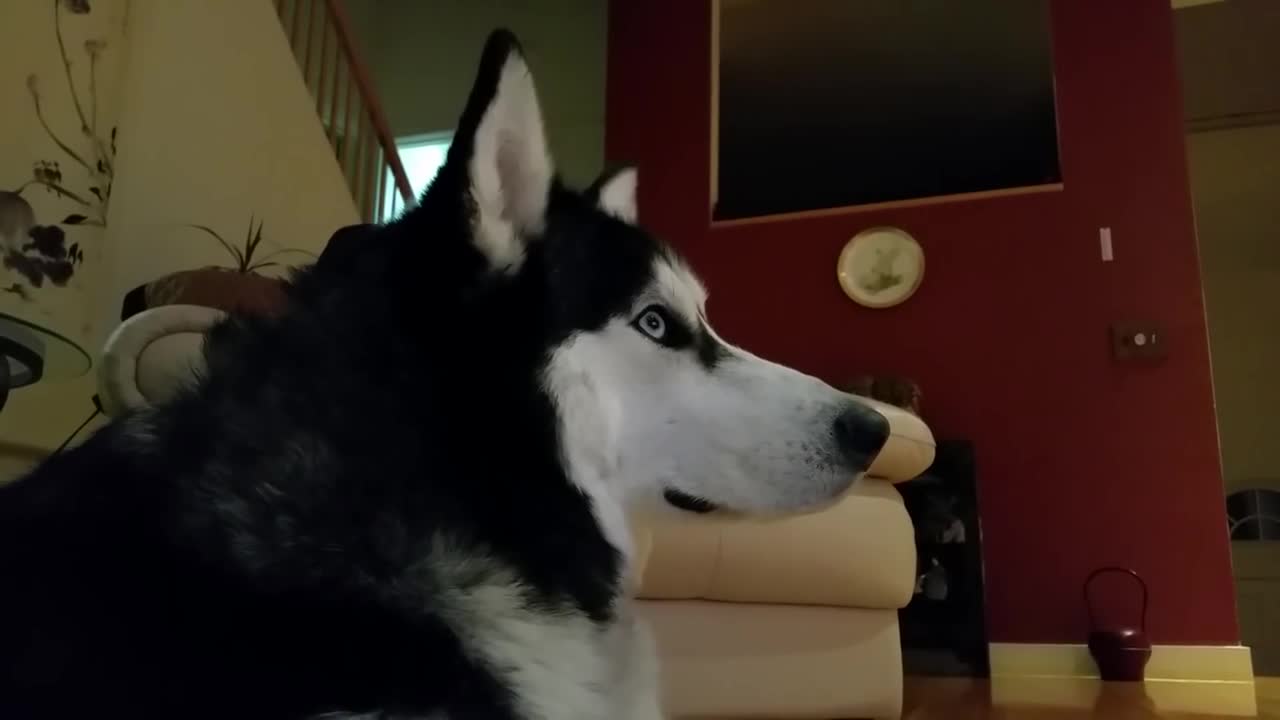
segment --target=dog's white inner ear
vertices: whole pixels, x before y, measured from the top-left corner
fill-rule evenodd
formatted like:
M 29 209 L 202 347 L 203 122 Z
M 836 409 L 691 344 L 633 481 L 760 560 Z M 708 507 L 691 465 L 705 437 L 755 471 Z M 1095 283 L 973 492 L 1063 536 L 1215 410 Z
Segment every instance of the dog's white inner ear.
M 634 168 L 625 168 L 613 174 L 598 188 L 597 203 L 600 209 L 628 223 L 633 224 L 637 223 L 638 213 L 636 196 L 638 184 L 638 171 Z
M 554 171 L 546 140 L 534 82 L 525 60 L 518 51 L 512 50 L 508 55 L 501 71 L 496 91 L 475 132 L 472 154 L 468 168 L 477 215 L 476 242 L 497 269 L 511 269 L 518 266 L 523 256 L 525 236 L 541 232 Z

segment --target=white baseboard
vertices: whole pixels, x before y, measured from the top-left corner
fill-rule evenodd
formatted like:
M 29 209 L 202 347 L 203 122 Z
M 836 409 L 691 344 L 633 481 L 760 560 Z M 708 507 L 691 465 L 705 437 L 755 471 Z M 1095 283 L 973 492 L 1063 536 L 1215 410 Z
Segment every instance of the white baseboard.
M 1250 649 L 1243 646 L 1155 646 L 1142 685 L 1102 683 L 1086 645 L 991 643 L 990 659 L 993 702 L 1003 706 L 1046 706 L 1091 709 L 1114 702 L 1131 705 L 1137 702 L 1163 713 L 1195 713 L 1247 717 L 1256 716 L 1256 698 Z

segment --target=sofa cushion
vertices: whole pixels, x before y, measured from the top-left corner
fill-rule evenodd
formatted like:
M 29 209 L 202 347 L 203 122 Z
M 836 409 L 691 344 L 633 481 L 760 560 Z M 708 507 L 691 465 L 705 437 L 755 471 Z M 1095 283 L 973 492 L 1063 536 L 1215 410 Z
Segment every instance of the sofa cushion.
M 737 604 L 693 601 L 642 601 L 637 604 L 637 614 L 649 622 L 658 648 L 665 713 L 672 718 L 898 718 L 902 714 L 902 662 L 896 610 Z
M 652 599 L 699 599 L 738 602 L 837 606 L 895 610 L 909 602 L 914 586 L 916 559 L 912 525 L 897 490 L 886 481 L 868 478 L 861 481 L 833 507 L 808 515 L 766 521 L 712 516 L 682 516 L 641 521 L 645 536 L 640 597 Z

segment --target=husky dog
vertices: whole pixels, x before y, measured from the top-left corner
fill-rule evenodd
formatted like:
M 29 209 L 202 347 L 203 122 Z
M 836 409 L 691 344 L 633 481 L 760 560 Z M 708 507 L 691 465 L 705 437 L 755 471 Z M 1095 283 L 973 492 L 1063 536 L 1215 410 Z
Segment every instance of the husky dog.
M 840 496 L 869 464 L 888 436 L 885 417 L 815 379 L 753 356 L 719 339 L 704 318 L 705 290 L 675 254 L 636 225 L 636 171 L 611 172 L 583 193 L 556 179 L 532 78 L 513 35 L 499 30 L 489 40 L 445 165 L 415 210 L 298 274 L 279 317 L 236 317 L 209 332 L 200 380 L 166 403 L 117 420 L 0 491 L 0 718 L 293 718 L 338 717 L 649 719 L 660 717 L 654 647 L 624 598 L 631 552 L 627 510 L 648 502 L 693 512 L 788 513 L 818 508 Z

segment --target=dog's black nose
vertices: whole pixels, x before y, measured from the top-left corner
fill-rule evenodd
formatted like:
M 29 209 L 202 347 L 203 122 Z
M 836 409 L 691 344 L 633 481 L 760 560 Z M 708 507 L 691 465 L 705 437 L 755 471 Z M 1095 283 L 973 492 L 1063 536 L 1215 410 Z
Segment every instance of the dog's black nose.
M 851 403 L 835 420 L 834 430 L 837 444 L 843 456 L 856 472 L 863 472 L 869 467 L 888 439 L 890 432 L 889 422 L 883 415 L 872 408 L 860 403 Z

